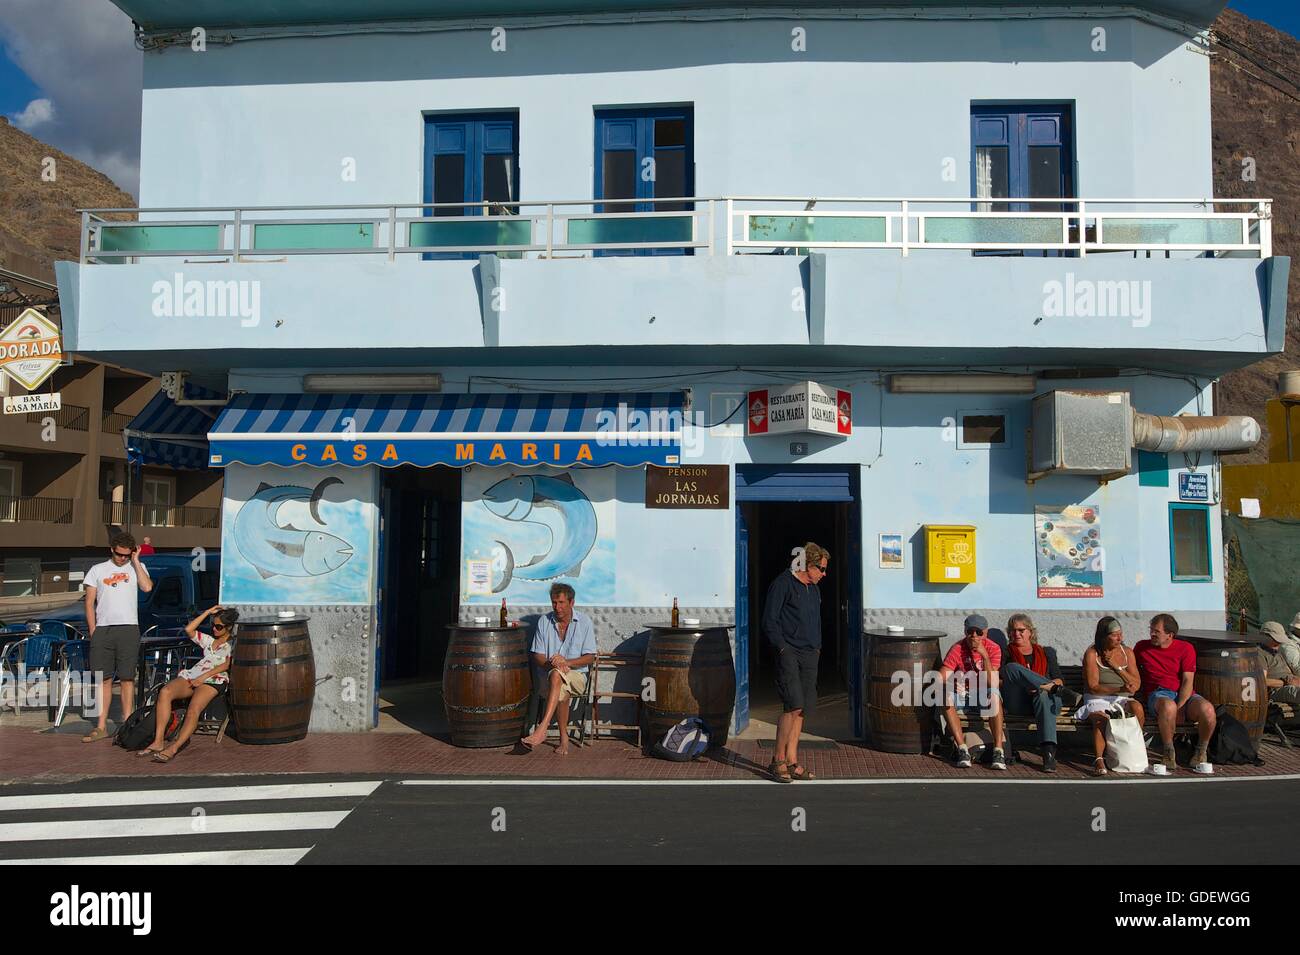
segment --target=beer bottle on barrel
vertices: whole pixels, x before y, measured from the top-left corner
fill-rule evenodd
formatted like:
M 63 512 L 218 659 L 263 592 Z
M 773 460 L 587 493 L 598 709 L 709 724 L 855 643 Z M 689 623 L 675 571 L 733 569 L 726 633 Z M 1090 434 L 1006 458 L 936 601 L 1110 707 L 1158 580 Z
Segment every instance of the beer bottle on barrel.
M 1247 612 L 1245 607 L 1241 607 L 1239 615 L 1238 632 L 1241 634 L 1245 634 L 1248 632 L 1247 627 Z
M 679 614 L 678 601 L 676 597 L 674 597 L 671 613 L 671 625 L 674 629 L 679 627 Z
M 503 628 L 508 627 L 508 621 L 506 599 L 502 597 L 499 619 L 499 626 Z

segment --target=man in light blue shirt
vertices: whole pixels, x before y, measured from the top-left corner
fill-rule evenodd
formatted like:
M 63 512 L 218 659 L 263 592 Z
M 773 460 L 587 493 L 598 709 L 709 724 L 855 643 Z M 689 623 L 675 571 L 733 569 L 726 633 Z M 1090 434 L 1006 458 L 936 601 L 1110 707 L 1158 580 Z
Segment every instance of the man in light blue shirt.
M 574 609 L 575 590 L 567 584 L 557 583 L 551 587 L 550 594 L 553 611 L 538 620 L 531 649 L 531 658 L 537 668 L 548 673 L 538 693 L 547 695 L 547 710 L 533 732 L 520 740 L 528 749 L 543 742 L 552 719 L 557 717 L 560 734 L 558 754 L 567 755 L 569 751 L 567 728 L 570 697 L 586 695 L 588 675 L 587 670 L 596 657 L 597 644 L 591 619 Z

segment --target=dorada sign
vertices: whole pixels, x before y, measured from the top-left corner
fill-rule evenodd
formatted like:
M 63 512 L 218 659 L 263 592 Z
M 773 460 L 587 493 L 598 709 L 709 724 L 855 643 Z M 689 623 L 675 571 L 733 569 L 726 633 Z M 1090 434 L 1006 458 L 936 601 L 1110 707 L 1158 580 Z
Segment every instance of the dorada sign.
M 28 308 L 0 332 L 0 370 L 30 392 L 45 381 L 61 363 L 63 359 L 59 329 L 42 314 L 34 309 Z
M 3 402 L 3 414 L 15 414 L 38 413 L 61 410 L 61 393 L 48 394 L 39 393 L 34 394 L 11 396 L 5 396 Z
M 811 433 L 844 436 L 852 433 L 851 393 L 845 390 L 824 387 L 813 381 L 806 381 L 784 388 L 768 388 L 750 391 L 747 400 L 747 435 L 797 433 Z

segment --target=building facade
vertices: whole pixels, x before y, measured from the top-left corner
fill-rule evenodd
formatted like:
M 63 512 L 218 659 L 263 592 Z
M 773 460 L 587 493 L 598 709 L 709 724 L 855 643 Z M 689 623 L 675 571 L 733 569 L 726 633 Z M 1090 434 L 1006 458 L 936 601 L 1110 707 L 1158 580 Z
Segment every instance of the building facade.
M 1097 616 L 1118 613 L 1135 637 L 1151 612 L 1173 610 L 1186 625 L 1221 626 L 1224 608 L 1217 457 L 1204 440 L 1146 435 L 1153 420 L 1211 414 L 1215 377 L 1282 349 L 1288 260 L 1271 254 L 1268 201 L 1218 202 L 1211 196 L 1209 66 L 1202 30 L 1223 3 L 1198 0 L 1053 6 L 927 4 L 921 13 L 875 4 L 757 6 L 745 13 L 708 3 L 580 3 L 581 11 L 504 2 L 490 18 L 454 1 L 415 15 L 403 1 L 330 3 L 330 24 L 276 18 L 257 3 L 223 3 L 225 22 L 187 23 L 158 0 L 116 0 L 138 23 L 146 45 L 140 215 L 133 226 L 87 211 L 81 262 L 58 264 L 67 335 L 78 352 L 156 373 L 172 372 L 228 398 L 208 434 L 211 465 L 224 468 L 222 602 L 308 612 L 321 674 L 312 728 L 368 730 L 384 682 L 437 672 L 447 622 L 495 613 L 504 597 L 513 617 L 543 611 L 551 581 L 572 583 L 605 648 L 635 648 L 676 599 L 684 616 L 733 626 L 739 729 L 773 678 L 757 625 L 763 590 L 809 538 L 831 549 L 821 681 L 848 694 L 845 733 L 859 732 L 864 628 L 894 624 L 939 628 L 956 640 L 963 616 L 1027 610 L 1070 661 L 1089 643 Z
M 4 415 L 0 420 L 0 596 L 48 595 L 77 590 L 85 568 L 101 560 L 111 534 L 125 527 L 139 538 L 148 535 L 157 549 L 215 547 L 219 544 L 220 473 L 204 469 L 184 470 L 155 465 L 130 467 L 123 431 L 157 393 L 157 380 L 145 374 L 73 355 L 40 389 L 61 395 L 61 407 L 55 411 Z M 11 288 L 9 305 L 0 301 L 0 328 L 6 327 L 35 301 L 47 301 L 48 314 L 58 321 L 58 305 L 53 286 L 11 275 L 0 276 Z M 0 394 L 17 396 L 27 393 L 7 376 L 0 376 Z

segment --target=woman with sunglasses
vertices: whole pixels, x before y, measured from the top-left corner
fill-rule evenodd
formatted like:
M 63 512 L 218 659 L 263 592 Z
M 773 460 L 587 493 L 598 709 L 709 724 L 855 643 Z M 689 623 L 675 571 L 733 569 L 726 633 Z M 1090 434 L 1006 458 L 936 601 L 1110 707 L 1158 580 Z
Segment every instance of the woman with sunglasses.
M 203 658 L 194 666 L 181 671 L 179 675 L 164 686 L 157 701 L 155 739 L 149 747 L 136 753 L 139 757 L 150 753 L 156 762 L 168 762 L 185 745 L 196 729 L 201 714 L 229 680 L 232 629 L 239 616 L 236 610 L 213 606 L 191 621 L 185 628 L 188 637 L 204 650 Z M 164 746 L 166 729 L 169 723 L 173 702 L 186 699 L 190 700 L 184 722 L 176 739 L 169 746 Z M 198 627 L 212 616 L 211 634 L 200 632 Z

